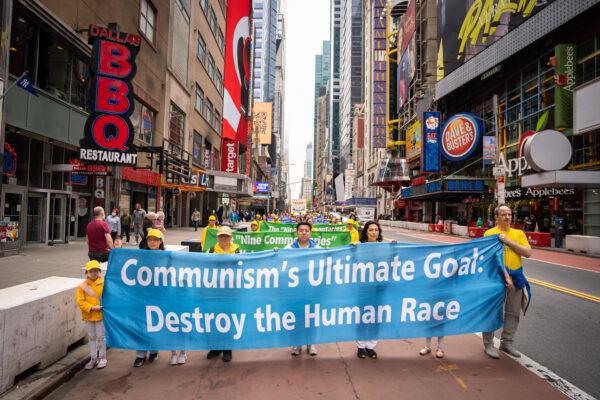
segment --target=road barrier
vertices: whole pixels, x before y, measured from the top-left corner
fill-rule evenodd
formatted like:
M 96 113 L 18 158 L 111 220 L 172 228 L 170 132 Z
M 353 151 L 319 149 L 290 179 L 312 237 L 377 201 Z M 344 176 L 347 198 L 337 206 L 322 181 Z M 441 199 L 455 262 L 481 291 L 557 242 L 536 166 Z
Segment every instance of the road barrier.
M 575 235 L 566 235 L 566 248 L 571 251 L 580 252 L 587 254 L 600 255 L 600 237 L 595 236 Z

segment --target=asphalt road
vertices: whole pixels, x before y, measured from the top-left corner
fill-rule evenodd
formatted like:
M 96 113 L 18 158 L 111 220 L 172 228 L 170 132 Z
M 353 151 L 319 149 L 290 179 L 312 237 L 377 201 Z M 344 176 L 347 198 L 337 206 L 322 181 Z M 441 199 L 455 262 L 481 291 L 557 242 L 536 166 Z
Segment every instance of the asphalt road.
M 529 357 L 594 397 L 600 398 L 600 303 L 580 298 L 537 285 L 532 285 L 532 303 L 526 315 L 521 321 L 515 342 L 516 347 Z M 532 278 L 596 296 L 600 296 L 600 273 L 576 269 L 536 260 L 524 260 L 525 275 Z M 421 243 L 435 243 L 435 241 L 396 231 L 392 228 L 385 228 L 385 238 L 400 242 Z

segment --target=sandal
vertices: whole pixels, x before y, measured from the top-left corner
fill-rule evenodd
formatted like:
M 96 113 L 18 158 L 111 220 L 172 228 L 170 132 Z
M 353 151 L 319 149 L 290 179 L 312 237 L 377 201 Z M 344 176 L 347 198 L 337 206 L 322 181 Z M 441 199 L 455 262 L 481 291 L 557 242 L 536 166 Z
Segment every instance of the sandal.
M 419 353 L 422 356 L 424 356 L 430 353 L 431 352 L 431 348 L 429 347 L 425 347 L 421 349 Z
M 443 358 L 444 356 L 444 351 L 440 349 L 437 349 L 435 354 L 436 358 Z

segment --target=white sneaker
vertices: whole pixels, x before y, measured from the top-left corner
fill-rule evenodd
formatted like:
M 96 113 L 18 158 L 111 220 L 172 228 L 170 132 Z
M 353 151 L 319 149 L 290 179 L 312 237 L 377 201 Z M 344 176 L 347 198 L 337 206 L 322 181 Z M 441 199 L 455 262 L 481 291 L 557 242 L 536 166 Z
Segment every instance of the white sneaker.
M 317 355 L 317 351 L 316 346 L 315 346 L 311 344 L 307 345 L 307 353 L 311 356 L 315 356 Z
M 105 358 L 100 358 L 97 364 L 97 369 L 101 369 L 106 367 L 107 363 L 107 359 Z
M 178 364 L 178 358 L 176 353 L 175 353 L 171 355 L 170 363 L 169 364 L 173 366 L 174 366 Z
M 178 364 L 182 365 L 186 363 L 187 359 L 187 355 L 185 351 L 181 351 L 178 357 L 177 362 Z
M 300 355 L 302 349 L 301 346 L 293 346 L 291 349 L 291 355 L 296 356 Z
M 90 370 L 94 368 L 97 362 L 97 359 L 95 358 L 91 358 L 85 366 L 85 370 Z

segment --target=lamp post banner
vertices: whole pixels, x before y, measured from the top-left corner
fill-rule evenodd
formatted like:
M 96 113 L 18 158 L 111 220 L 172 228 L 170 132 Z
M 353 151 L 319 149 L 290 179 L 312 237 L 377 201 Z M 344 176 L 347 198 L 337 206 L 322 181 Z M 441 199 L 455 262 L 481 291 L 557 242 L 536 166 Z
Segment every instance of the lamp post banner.
M 433 245 L 389 243 L 371 243 L 325 249 L 284 249 L 232 255 L 126 249 L 111 250 L 103 297 L 103 311 L 108 345 L 115 348 L 168 350 L 245 349 L 286 347 L 303 343 L 321 343 L 360 340 L 415 338 L 454 335 L 495 330 L 501 326 L 505 289 L 503 277 L 503 246 L 496 235 L 454 245 Z
M 297 237 L 295 228 L 293 232 L 269 231 L 245 232 L 232 232 L 232 241 L 239 246 L 240 252 L 254 252 L 266 250 L 271 250 L 276 247 L 283 248 L 294 241 Z M 337 232 L 330 232 L 316 231 L 312 232 L 311 239 L 324 248 L 331 248 L 351 244 L 351 239 L 349 231 Z M 217 228 L 204 228 L 208 229 L 205 240 L 205 252 L 217 243 Z

